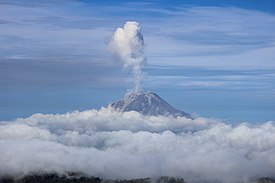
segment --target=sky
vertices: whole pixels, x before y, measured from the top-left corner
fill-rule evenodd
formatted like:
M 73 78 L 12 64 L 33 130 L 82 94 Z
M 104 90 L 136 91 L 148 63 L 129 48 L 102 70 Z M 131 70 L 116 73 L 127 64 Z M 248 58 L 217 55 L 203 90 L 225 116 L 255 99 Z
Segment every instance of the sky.
M 128 21 L 134 21 L 139 22 L 144 40 L 144 54 L 146 61 L 144 68 L 144 77 L 141 84 L 144 91 L 152 91 L 157 93 L 169 103 L 176 108 L 205 117 L 221 119 L 230 123 L 250 122 L 257 123 L 275 120 L 275 1 L 271 0 L 259 1 L 228 1 L 224 0 L 202 1 L 90 1 L 63 0 L 59 1 L 7 0 L 0 0 L 0 120 L 10 120 L 20 117 L 27 117 L 36 113 L 52 114 L 78 110 L 97 109 L 121 98 L 130 89 L 134 89 L 134 79 L 129 69 L 123 68 L 123 64 L 109 52 L 107 46 L 117 28 L 122 26 Z

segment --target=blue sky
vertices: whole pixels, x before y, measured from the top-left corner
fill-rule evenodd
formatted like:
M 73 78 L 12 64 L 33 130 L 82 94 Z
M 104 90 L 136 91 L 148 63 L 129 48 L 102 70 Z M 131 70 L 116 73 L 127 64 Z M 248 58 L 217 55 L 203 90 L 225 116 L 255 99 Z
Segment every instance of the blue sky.
M 109 1 L 75 1 L 71 0 L 53 1 L 28 1 L 20 0 L 16 1 L 0 0 L 0 120 L 5 120 L 28 116 L 35 113 L 61 113 L 73 110 L 82 110 L 101 107 L 122 97 L 128 89 L 133 88 L 133 79 L 129 71 L 122 69 L 122 64 L 113 58 L 111 54 L 107 51 L 106 46 L 116 28 L 122 26 L 128 20 L 138 21 L 141 25 L 145 43 L 145 55 L 147 59 L 147 64 L 145 68 L 146 76 L 143 82 L 143 89 L 156 92 L 174 106 L 185 111 L 207 117 L 219 118 L 229 122 L 236 123 L 245 121 L 250 122 L 261 122 L 275 119 L 275 1 L 271 0 L 259 1 L 217 1 Z

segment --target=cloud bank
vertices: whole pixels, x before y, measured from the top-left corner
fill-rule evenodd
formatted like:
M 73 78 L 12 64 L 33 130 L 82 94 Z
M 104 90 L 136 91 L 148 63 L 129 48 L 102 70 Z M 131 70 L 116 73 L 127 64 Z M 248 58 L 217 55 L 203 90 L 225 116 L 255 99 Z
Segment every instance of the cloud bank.
M 138 22 L 132 21 L 127 21 L 124 26 L 123 28 L 118 28 L 115 32 L 109 44 L 108 43 L 108 47 L 112 53 L 118 57 L 123 63 L 124 67 L 129 68 L 131 69 L 133 74 L 135 78 L 135 92 L 141 91 L 140 90 L 140 84 L 143 76 L 143 72 L 142 70 L 145 63 L 146 59 L 143 54 L 144 54 L 144 42 L 143 37 L 141 33 L 141 28 Z
M 91 110 L 80 112 L 76 111 L 64 114 L 36 114 L 26 118 L 0 122 L 0 176 L 7 175 L 22 175 L 30 173 L 53 172 L 63 173 L 69 171 L 82 172 L 88 175 L 109 178 L 127 179 L 162 176 L 169 176 L 182 177 L 189 182 L 213 181 L 226 182 L 246 181 L 257 177 L 268 176 L 275 176 L 275 122 L 268 122 L 258 125 L 242 124 L 232 126 L 216 120 L 203 118 L 192 119 L 182 118 L 144 116 L 136 112 L 119 113 L 110 108 L 103 108 L 99 110 Z

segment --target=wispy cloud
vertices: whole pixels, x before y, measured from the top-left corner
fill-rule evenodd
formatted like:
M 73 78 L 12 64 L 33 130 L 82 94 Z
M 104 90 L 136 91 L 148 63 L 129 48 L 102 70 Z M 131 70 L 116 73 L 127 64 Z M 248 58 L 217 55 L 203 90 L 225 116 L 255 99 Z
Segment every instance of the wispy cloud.
M 224 90 L 228 91 L 233 90 L 244 91 L 248 90 L 259 91 L 265 91 L 266 93 L 273 88 L 273 77 L 272 73 L 275 71 L 272 69 L 266 70 L 242 70 L 220 69 L 207 69 L 187 67 L 164 68 L 160 67 L 152 68 L 147 72 L 152 74 L 147 76 L 146 86 L 149 87 L 153 85 L 157 88 L 172 88 L 177 87 L 185 89 L 201 89 Z

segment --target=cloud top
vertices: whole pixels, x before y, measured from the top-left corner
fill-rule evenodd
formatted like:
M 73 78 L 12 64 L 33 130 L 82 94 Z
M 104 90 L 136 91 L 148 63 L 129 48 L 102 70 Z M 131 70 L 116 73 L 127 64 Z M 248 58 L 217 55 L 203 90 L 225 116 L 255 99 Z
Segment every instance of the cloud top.
M 138 22 L 132 21 L 127 21 L 123 27 L 124 28 L 117 28 L 117 29 L 114 33 L 112 38 L 108 45 L 108 47 L 112 53 L 120 59 L 123 63 L 124 67 L 129 68 L 130 68 L 135 78 L 135 90 L 136 92 L 140 91 L 140 84 L 143 76 L 143 72 L 142 70 L 144 66 L 146 59 L 144 56 L 144 41 L 143 36 L 141 33 L 141 28 Z
M 220 121 L 205 118 L 189 119 L 180 117 L 178 118 L 158 116 L 144 116 L 136 112 L 127 112 L 123 113 L 117 112 L 110 108 L 103 108 L 99 110 L 91 110 L 80 112 L 76 111 L 64 114 L 35 114 L 28 118 L 17 119 L 13 121 L 0 122 L 0 176 L 7 175 L 18 175 L 43 172 L 55 172 L 62 173 L 70 171 L 83 173 L 104 178 L 125 179 L 164 176 L 182 177 L 189 182 L 213 181 L 224 182 L 246 181 L 256 177 L 269 176 L 275 176 L 275 122 L 267 122 L 259 125 L 241 124 L 234 126 L 226 124 Z

